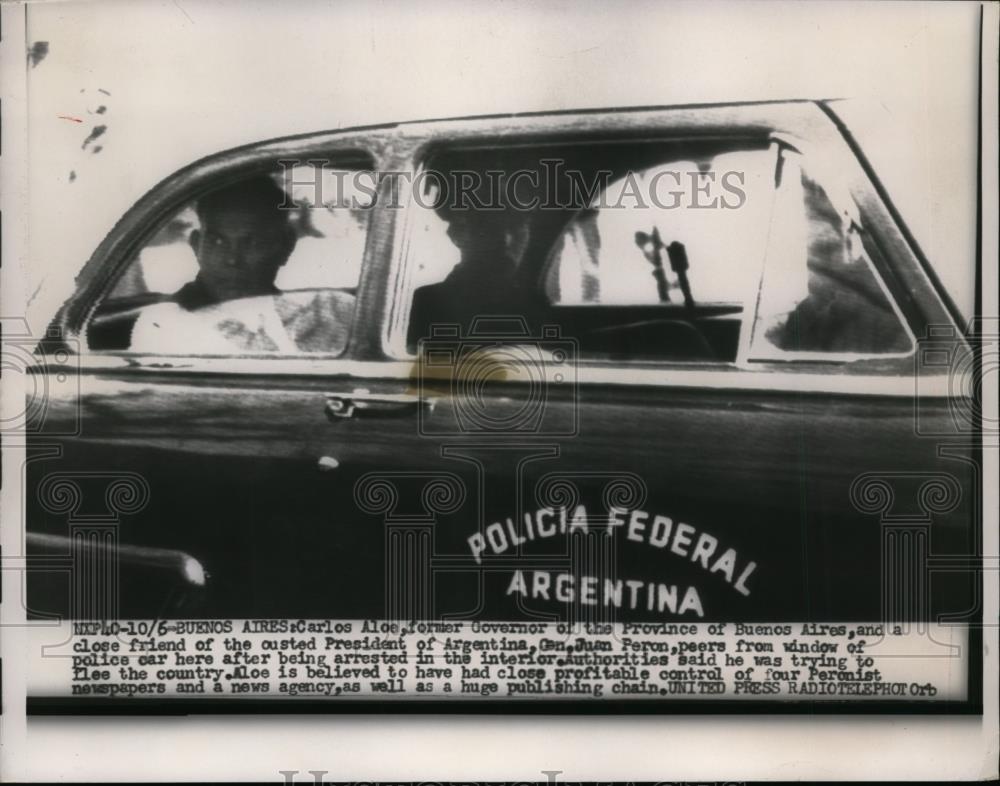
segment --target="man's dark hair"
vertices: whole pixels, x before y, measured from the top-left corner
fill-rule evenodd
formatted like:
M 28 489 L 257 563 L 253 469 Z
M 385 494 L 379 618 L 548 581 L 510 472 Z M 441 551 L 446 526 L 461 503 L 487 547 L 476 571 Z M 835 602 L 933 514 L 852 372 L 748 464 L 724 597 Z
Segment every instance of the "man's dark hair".
M 204 225 L 206 217 L 224 210 L 238 210 L 257 217 L 285 221 L 289 219 L 289 213 L 281 205 L 291 204 L 287 194 L 274 180 L 267 176 L 257 176 L 250 179 L 239 181 L 210 192 L 197 200 L 196 211 L 199 218 Z

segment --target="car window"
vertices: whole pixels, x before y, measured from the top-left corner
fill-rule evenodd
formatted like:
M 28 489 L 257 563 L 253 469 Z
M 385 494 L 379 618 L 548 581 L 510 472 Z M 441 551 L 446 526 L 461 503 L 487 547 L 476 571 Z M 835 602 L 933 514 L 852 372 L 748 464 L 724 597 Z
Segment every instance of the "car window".
M 777 360 L 815 357 L 828 359 L 907 354 L 913 349 L 913 339 L 872 262 L 868 239 L 857 207 L 836 173 L 828 172 L 794 151 L 784 150 L 781 157 L 781 182 L 776 194 L 775 214 L 750 349 L 750 360 Z
M 644 305 L 661 304 L 743 304 L 751 295 L 760 267 L 772 198 L 774 158 L 768 151 L 738 151 L 719 154 L 705 161 L 669 161 L 652 168 L 629 173 L 600 194 L 591 205 L 572 220 L 555 245 L 546 268 L 545 293 L 550 303 L 571 305 L 594 304 Z M 685 265 L 670 248 L 673 243 L 684 245 Z
M 617 140 L 600 143 L 449 151 L 429 158 L 426 179 L 408 231 L 407 264 L 413 296 L 407 341 L 410 352 L 440 324 L 455 324 L 468 331 L 479 317 L 515 315 L 533 331 L 552 325 L 577 342 L 583 359 L 732 361 L 736 356 L 742 322 L 756 296 L 773 199 L 776 147 L 754 142 Z
M 90 350 L 124 350 L 156 354 L 214 355 L 342 353 L 349 337 L 373 197 L 369 168 L 326 167 L 314 162 L 285 168 L 216 186 L 170 216 L 135 255 L 93 315 L 86 331 Z

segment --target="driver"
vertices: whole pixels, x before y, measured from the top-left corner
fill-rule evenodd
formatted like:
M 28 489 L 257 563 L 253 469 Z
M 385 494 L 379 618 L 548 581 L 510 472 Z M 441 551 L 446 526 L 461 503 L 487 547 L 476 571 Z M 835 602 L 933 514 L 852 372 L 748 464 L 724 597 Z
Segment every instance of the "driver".
M 261 176 L 219 189 L 201 198 L 195 207 L 201 226 L 190 233 L 189 241 L 198 263 L 198 274 L 164 302 L 144 309 L 133 327 L 130 350 L 163 354 L 231 354 L 235 351 L 260 352 L 342 352 L 354 307 L 354 297 L 343 292 L 323 291 L 282 292 L 274 282 L 296 247 L 297 233 L 290 219 L 294 211 L 279 207 L 288 201 L 286 194 L 270 177 Z

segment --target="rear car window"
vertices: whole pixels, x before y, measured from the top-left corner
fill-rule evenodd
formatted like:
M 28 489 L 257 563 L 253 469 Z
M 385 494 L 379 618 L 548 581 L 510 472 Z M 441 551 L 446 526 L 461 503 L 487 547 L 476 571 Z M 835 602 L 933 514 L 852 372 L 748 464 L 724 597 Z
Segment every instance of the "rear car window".
M 782 152 L 780 185 L 777 189 L 774 226 L 768 253 L 751 348 L 751 359 L 777 360 L 801 357 L 837 357 L 903 355 L 913 351 L 913 339 L 881 278 L 874 267 L 862 221 L 851 196 L 836 188 L 836 178 L 829 173 L 815 173 L 805 166 L 802 155 L 788 150 Z

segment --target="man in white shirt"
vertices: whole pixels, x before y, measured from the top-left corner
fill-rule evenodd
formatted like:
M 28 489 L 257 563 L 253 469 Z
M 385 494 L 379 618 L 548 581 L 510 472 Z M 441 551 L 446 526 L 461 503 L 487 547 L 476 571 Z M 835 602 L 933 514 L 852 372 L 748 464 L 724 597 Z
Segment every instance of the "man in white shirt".
M 290 203 L 286 194 L 270 177 L 262 176 L 214 191 L 197 201 L 197 211 L 201 227 L 192 231 L 189 240 L 200 267 L 195 279 L 182 287 L 168 301 L 144 308 L 133 327 L 130 347 L 132 351 L 165 354 L 303 353 L 310 352 L 339 353 L 344 349 L 354 305 L 354 296 L 338 291 L 301 291 L 284 293 L 275 286 L 276 277 L 296 246 L 296 232 L 289 219 L 294 211 L 281 207 Z

